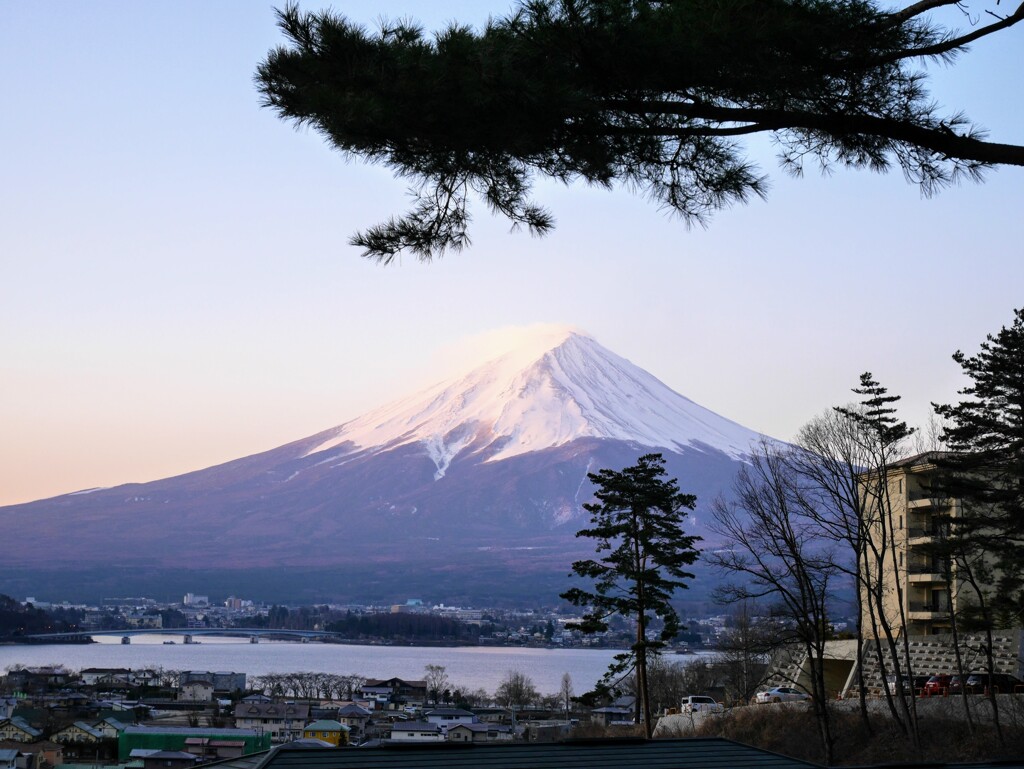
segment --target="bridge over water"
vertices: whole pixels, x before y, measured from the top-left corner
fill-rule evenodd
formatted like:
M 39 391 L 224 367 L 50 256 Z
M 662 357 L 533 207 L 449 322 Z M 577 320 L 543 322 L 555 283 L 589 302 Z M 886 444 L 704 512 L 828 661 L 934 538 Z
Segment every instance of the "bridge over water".
M 132 628 L 127 629 L 92 630 L 54 633 L 30 634 L 25 638 L 43 641 L 70 641 L 101 636 L 120 636 L 123 643 L 130 643 L 130 637 L 144 635 L 181 635 L 187 644 L 197 636 L 248 637 L 253 644 L 261 638 L 269 637 L 278 638 L 297 638 L 305 642 L 310 640 L 341 639 L 338 634 L 324 631 L 256 628 Z

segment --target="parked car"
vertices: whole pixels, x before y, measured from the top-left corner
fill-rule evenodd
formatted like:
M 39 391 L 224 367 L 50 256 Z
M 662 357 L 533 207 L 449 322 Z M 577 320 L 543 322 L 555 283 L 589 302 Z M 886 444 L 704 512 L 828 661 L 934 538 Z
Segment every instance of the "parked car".
M 1015 693 L 1019 687 L 1024 687 L 1024 682 L 1014 676 L 1006 674 L 994 674 L 991 679 L 997 693 Z M 972 673 L 966 676 L 966 689 L 968 693 L 986 693 L 989 687 L 989 673 Z M 950 684 L 950 693 L 960 693 L 961 689 L 959 676 L 954 676 Z
M 900 676 L 903 692 L 909 694 L 915 694 L 923 690 L 931 676 L 926 675 L 914 676 L 913 679 L 904 676 Z M 896 693 L 899 689 L 896 683 L 897 678 L 895 674 L 890 674 L 886 680 L 887 689 L 892 693 Z
M 953 676 L 949 674 L 938 674 L 930 677 L 923 687 L 923 694 L 930 696 L 945 694 L 949 693 L 950 684 Z
M 682 699 L 681 713 L 707 712 L 716 713 L 723 712 L 724 706 L 709 696 L 691 695 Z
M 786 701 L 805 701 L 810 699 L 809 695 L 794 688 L 788 687 L 775 687 L 765 691 L 756 693 L 755 700 L 758 704 L 783 702 Z

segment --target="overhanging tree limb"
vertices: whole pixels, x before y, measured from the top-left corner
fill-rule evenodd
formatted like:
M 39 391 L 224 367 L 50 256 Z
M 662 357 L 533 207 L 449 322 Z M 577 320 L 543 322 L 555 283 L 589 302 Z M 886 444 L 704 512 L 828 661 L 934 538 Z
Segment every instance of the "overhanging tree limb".
M 961 0 L 920 0 L 920 1 L 900 11 L 890 14 L 891 19 L 895 22 L 902 23 L 922 14 L 940 7 L 960 4 Z
M 960 49 L 977 40 L 994 33 L 1013 26 L 1024 19 L 1024 2 L 1013 13 L 997 22 L 979 28 L 968 34 L 956 37 L 926 47 L 897 52 L 879 61 L 893 61 L 905 58 L 941 56 Z
M 960 113 L 940 115 L 914 62 L 935 57 L 951 62 L 968 44 L 1009 29 L 1024 19 L 1024 3 L 1009 15 L 962 35 L 931 21 L 929 13 L 957 3 L 947 0 L 923 0 L 894 13 L 880 8 L 878 0 L 716 0 L 714 13 L 703 0 L 531 0 L 478 31 L 455 24 L 429 38 L 413 23 L 394 23 L 373 34 L 333 12 L 305 13 L 290 5 L 278 14 L 287 41 L 258 66 L 256 82 L 263 99 L 281 118 L 316 129 L 339 152 L 386 165 L 414 185 L 413 211 L 354 237 L 367 255 L 385 262 L 407 250 L 424 259 L 468 245 L 469 195 L 480 196 L 491 210 L 538 236 L 553 228 L 552 216 L 529 199 L 535 176 L 610 187 L 618 182 L 645 194 L 689 223 L 704 223 L 715 210 L 765 194 L 766 178 L 743 157 L 740 138 L 769 131 L 780 144 L 782 167 L 799 170 L 803 157 L 816 156 L 822 164 L 886 170 L 897 167 L 926 194 L 999 165 L 1024 166 L 1024 146 L 990 141 Z
M 715 105 L 664 101 L 660 102 L 611 101 L 604 104 L 609 110 L 636 113 L 641 110 L 649 114 L 668 114 L 720 122 L 743 122 L 751 124 L 733 129 L 738 133 L 792 129 L 808 129 L 839 137 L 857 134 L 878 136 L 892 141 L 912 144 L 948 157 L 994 165 L 999 164 L 1024 166 L 1024 146 L 985 142 L 971 136 L 958 134 L 951 129 L 941 130 L 922 127 L 912 122 L 868 115 L 843 113 L 815 113 L 786 109 L 723 107 Z M 684 127 L 675 132 L 650 129 L 648 135 L 674 136 L 727 135 L 726 130 L 700 126 L 691 129 Z

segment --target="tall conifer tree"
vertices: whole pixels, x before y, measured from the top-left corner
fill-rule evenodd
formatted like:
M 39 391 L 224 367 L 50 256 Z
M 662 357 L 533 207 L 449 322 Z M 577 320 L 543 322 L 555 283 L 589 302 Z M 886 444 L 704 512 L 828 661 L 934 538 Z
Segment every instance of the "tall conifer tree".
M 700 555 L 694 546 L 700 537 L 683 534 L 683 523 L 687 510 L 693 509 L 697 499 L 692 495 L 680 493 L 676 479 L 667 480 L 662 454 L 650 454 L 640 457 L 637 464 L 620 471 L 604 469 L 587 477 L 598 487 L 595 496 L 599 502 L 583 505 L 592 517 L 592 528 L 580 530 L 576 537 L 590 537 L 597 541 L 596 551 L 601 558 L 574 562 L 572 569 L 576 575 L 593 580 L 593 589 L 572 588 L 561 596 L 575 605 L 589 607 L 582 621 L 570 626 L 587 633 L 605 632 L 608 628 L 608 619 L 615 614 L 635 618 L 637 623 L 636 640 L 628 652 L 617 655 L 602 683 L 606 686 L 631 669 L 635 669 L 646 737 L 652 736 L 653 725 L 647 674 L 649 655 L 655 654 L 680 631 L 680 619 L 669 602 L 674 590 L 687 587 L 686 581 L 695 575 L 684 570 Z M 657 639 L 648 639 L 648 627 L 656 617 L 664 623 Z
M 951 453 L 943 463 L 943 492 L 962 501 L 964 515 L 956 522 L 959 535 L 994 558 L 996 585 L 993 608 L 1003 623 L 1019 625 L 1024 617 L 1024 310 L 1015 309 L 1014 321 L 995 335 L 988 335 L 976 355 L 969 357 L 959 350 L 953 357 L 972 383 L 959 392 L 966 398 L 955 405 L 935 405 L 936 412 L 950 423 L 943 437 Z

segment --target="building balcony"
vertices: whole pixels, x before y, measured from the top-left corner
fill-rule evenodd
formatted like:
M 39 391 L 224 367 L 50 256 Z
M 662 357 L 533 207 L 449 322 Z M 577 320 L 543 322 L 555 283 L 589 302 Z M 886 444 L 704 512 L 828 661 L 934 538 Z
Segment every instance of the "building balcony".
M 946 497 L 932 496 L 912 492 L 907 499 L 907 506 L 908 510 L 928 511 L 934 509 L 938 510 L 948 508 L 953 505 L 954 500 Z
M 933 544 L 936 540 L 936 535 L 931 530 L 920 528 L 911 528 L 906 531 L 907 541 L 907 546 L 912 548 L 914 547 Z
M 924 621 L 947 620 L 949 617 L 949 610 L 928 604 L 910 603 L 908 609 L 908 619 L 915 621 Z
M 940 583 L 945 584 L 947 580 L 945 574 L 926 567 L 919 567 L 909 571 L 907 575 L 908 582 L 913 583 Z

